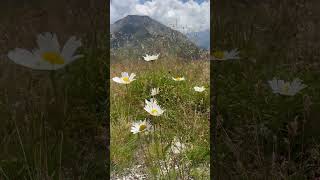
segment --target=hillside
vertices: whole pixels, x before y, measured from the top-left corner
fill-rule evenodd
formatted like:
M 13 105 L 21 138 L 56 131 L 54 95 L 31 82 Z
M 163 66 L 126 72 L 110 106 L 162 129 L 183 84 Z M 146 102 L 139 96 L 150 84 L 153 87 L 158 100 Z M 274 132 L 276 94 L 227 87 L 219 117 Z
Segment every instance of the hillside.
M 110 26 L 111 38 L 110 44 L 111 50 L 111 54 L 115 56 L 123 55 L 131 57 L 142 57 L 140 56 L 147 53 L 151 54 L 156 53 L 161 53 L 162 56 L 176 56 L 184 58 L 196 59 L 199 58 L 202 51 L 183 34 L 166 26 L 155 20 L 147 16 L 129 15 L 117 21 Z
M 204 49 L 209 50 L 210 46 L 210 30 L 209 29 L 205 30 L 196 32 L 192 32 L 186 33 L 186 36 L 199 47 Z

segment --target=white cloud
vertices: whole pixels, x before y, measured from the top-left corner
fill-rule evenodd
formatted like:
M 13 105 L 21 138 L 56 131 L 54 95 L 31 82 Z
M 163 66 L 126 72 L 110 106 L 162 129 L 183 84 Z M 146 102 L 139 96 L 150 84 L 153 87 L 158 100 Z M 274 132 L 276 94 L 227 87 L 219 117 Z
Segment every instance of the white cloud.
M 189 32 L 200 31 L 209 29 L 210 25 L 210 0 L 203 2 L 199 4 L 193 0 L 190 0 L 186 2 L 182 2 L 181 0 L 159 0 L 145 1 L 144 3 L 140 3 L 139 0 L 112 0 L 110 6 L 110 18 L 111 24 L 118 20 L 128 15 L 146 15 L 160 22 L 177 30 L 184 32 Z

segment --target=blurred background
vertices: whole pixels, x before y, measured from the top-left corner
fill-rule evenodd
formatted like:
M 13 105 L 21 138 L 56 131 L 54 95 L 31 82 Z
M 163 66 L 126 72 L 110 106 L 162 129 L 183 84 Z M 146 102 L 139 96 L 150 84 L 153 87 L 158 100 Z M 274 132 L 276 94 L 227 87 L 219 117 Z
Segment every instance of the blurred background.
M 319 2 L 314 0 L 308 1 L 303 0 L 291 1 L 287 0 L 279 1 L 273 0 L 269 1 L 265 0 L 258 1 L 252 0 L 227 0 L 223 1 L 214 1 L 211 17 L 212 18 L 213 38 L 212 51 L 239 49 L 241 59 L 237 61 L 214 62 L 210 72 L 215 79 L 218 115 L 217 120 L 217 140 L 214 145 L 217 151 L 214 163 L 215 171 L 214 175 L 222 179 L 238 178 L 253 179 L 315 179 L 320 177 L 319 154 L 320 137 L 319 131 L 320 85 L 318 79 L 320 70 L 319 55 L 319 32 Z M 275 78 L 289 82 L 298 77 L 307 87 L 293 96 L 285 96 L 273 93 L 268 81 Z
M 107 142 L 108 130 L 107 126 L 108 90 L 109 63 L 107 29 L 109 18 L 106 2 L 101 0 L 96 1 L 80 0 L 65 1 L 61 0 L 37 0 L 11 1 L 5 0 L 0 2 L 0 112 L 0 118 L 1 122 L 0 133 L 1 140 L 0 145 L 0 179 L 103 179 L 108 176 Z M 56 71 L 41 71 L 32 69 L 16 64 L 7 57 L 8 52 L 16 48 L 31 50 L 38 48 L 36 42 L 37 35 L 45 32 L 56 33 L 61 48 L 70 36 L 75 36 L 83 42 L 78 52 L 84 56 L 63 68 Z

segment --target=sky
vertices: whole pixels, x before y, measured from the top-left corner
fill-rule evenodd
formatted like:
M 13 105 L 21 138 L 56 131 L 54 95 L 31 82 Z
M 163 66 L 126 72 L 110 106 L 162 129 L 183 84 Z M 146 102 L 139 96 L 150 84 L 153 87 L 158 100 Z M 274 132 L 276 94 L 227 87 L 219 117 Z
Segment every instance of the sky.
M 190 32 L 194 32 L 208 30 L 210 27 L 210 0 L 111 0 L 110 5 L 110 22 L 113 23 L 118 20 L 128 15 L 146 15 L 176 30 L 178 30 L 184 33 Z

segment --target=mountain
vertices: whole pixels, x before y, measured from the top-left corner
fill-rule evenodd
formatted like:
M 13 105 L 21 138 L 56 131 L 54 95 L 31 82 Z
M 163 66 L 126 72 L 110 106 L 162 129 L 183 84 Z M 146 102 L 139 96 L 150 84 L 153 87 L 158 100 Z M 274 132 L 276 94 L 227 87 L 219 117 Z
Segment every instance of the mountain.
M 189 39 L 191 41 L 197 45 L 199 47 L 204 49 L 209 50 L 210 46 L 210 31 L 209 29 L 207 30 L 196 32 L 191 32 L 186 34 L 186 35 Z
M 199 58 L 202 50 L 189 40 L 187 36 L 182 33 L 172 29 L 151 18 L 147 16 L 129 15 L 111 24 L 110 28 L 111 38 L 110 42 L 111 52 L 112 55 L 118 54 L 127 55 L 131 57 L 140 57 L 145 54 L 150 54 L 161 53 L 161 56 L 177 56 L 185 58 L 193 58 L 191 59 Z

